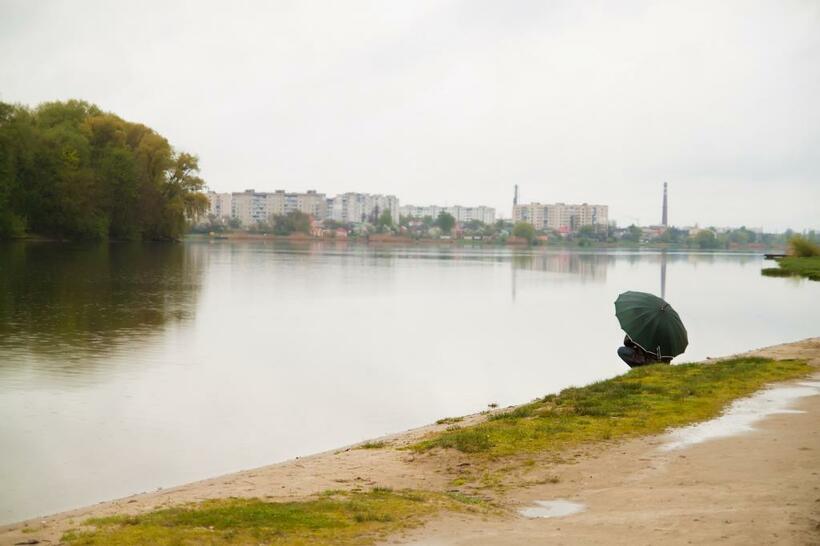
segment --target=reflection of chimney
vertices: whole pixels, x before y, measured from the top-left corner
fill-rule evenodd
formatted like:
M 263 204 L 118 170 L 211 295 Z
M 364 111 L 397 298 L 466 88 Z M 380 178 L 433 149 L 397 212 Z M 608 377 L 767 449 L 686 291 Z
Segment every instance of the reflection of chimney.
M 668 226 L 668 217 L 667 188 L 667 184 L 668 183 L 664 182 L 663 189 L 663 195 L 662 216 L 662 220 L 661 224 L 664 226 Z

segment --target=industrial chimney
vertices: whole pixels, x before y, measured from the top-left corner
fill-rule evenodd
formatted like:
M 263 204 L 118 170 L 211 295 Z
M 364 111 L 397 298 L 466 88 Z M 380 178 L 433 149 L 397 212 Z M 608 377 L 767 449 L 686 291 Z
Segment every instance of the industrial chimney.
M 663 187 L 663 195 L 662 216 L 662 220 L 661 225 L 668 228 L 668 213 L 667 190 L 667 184 L 668 183 L 664 182 Z

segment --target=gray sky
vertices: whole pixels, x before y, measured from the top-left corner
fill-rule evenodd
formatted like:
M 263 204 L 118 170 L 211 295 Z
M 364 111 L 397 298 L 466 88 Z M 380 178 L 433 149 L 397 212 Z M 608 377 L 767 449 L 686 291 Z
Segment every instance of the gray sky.
M 160 131 L 176 148 L 199 154 L 204 178 L 215 191 L 316 189 L 329 195 L 347 191 L 393 193 L 405 204 L 485 204 L 510 217 L 513 185 L 519 183 L 522 201 L 607 203 L 618 224 L 659 222 L 662 181 L 670 183 L 670 221 L 677 225 L 742 225 L 778 229 L 820 228 L 820 1 L 551 2 L 530 0 L 409 1 L 149 2 L 0 0 L 0 100 L 34 105 L 47 100 L 81 98 Z

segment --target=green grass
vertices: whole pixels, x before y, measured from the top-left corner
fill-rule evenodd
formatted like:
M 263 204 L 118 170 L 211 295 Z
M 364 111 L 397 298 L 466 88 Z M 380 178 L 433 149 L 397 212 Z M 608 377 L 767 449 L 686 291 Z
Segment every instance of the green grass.
M 781 258 L 777 260 L 779 267 L 773 268 L 766 268 L 762 270 L 762 274 L 768 276 L 786 277 L 787 276 L 800 276 L 808 278 L 815 281 L 820 281 L 820 256 L 813 256 L 811 257 L 789 257 Z
M 358 449 L 380 449 L 385 447 L 389 445 L 386 441 L 368 441 L 358 446 Z
M 155 546 L 264 544 L 287 545 L 330 544 L 370 544 L 384 538 L 387 534 L 417 525 L 423 516 L 442 510 L 476 510 L 481 501 L 468 496 L 408 490 L 396 491 L 386 488 L 376 488 L 369 492 L 350 492 L 330 491 L 312 500 L 297 502 L 268 502 L 257 499 L 221 499 L 159 510 L 136 516 L 119 516 L 91 519 L 85 522 L 85 529 L 71 531 L 62 537 L 63 542 L 71 546 L 86 545 L 126 546 L 150 544 Z
M 455 424 L 460 422 L 465 418 L 461 417 L 446 417 L 436 421 L 436 424 L 440 425 L 445 424 L 452 425 L 450 424 Z
M 803 361 L 778 361 L 756 358 L 741 358 L 707 364 L 657 365 L 638 368 L 618 377 L 579 388 L 571 388 L 506 412 L 493 415 L 480 424 L 435 434 L 414 446 L 415 450 L 424 451 L 434 448 L 451 448 L 467 453 L 501 456 L 566 448 L 584 442 L 612 439 L 660 432 L 669 427 L 684 425 L 714 417 L 732 400 L 748 395 L 770 382 L 786 380 L 807 374 L 812 368 Z

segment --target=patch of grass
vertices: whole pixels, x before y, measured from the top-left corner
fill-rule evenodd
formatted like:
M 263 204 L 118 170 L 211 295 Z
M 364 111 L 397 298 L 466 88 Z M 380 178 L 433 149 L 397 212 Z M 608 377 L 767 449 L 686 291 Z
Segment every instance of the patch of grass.
M 267 544 L 281 545 L 336 544 L 371 544 L 384 538 L 387 534 L 419 524 L 422 517 L 440 510 L 475 510 L 475 500 L 466 496 L 410 490 L 395 491 L 385 488 L 375 488 L 369 492 L 356 493 L 333 491 L 303 502 L 266 502 L 259 499 L 221 499 L 159 510 L 135 516 L 117 516 L 91 519 L 85 522 L 86 530 L 73 530 L 62 537 L 63 542 L 72 546 L 85 545 L 127 546 L 149 544 L 159 546 L 206 544 L 210 545 Z
M 790 271 L 779 267 L 772 268 L 765 268 L 761 270 L 761 274 L 765 276 L 776 277 L 790 277 L 794 274 Z
M 732 400 L 748 395 L 770 382 L 786 380 L 807 374 L 812 368 L 803 361 L 740 358 L 708 364 L 657 365 L 638 368 L 618 377 L 579 388 L 569 388 L 513 410 L 491 416 L 484 422 L 455 431 L 446 431 L 436 434 L 411 447 L 419 452 L 435 448 L 451 448 L 467 453 L 500 456 L 561 449 L 584 442 L 619 438 L 660 432 L 670 427 L 680 426 L 715 417 Z
M 457 492 L 448 492 L 447 496 L 459 503 L 469 505 L 475 505 L 486 506 L 487 502 L 483 499 L 478 497 L 467 495 L 463 493 Z
M 384 441 L 368 441 L 358 446 L 358 449 L 381 449 L 386 447 L 390 444 Z
M 448 424 L 449 425 L 461 422 L 465 418 L 461 417 L 446 417 L 436 421 L 436 424 L 440 425 L 444 424 Z
M 811 257 L 789 257 L 781 258 L 777 260 L 779 267 L 775 268 L 765 268 L 760 272 L 766 276 L 784 277 L 791 276 L 801 276 L 816 281 L 820 281 L 820 256 L 813 256 Z

